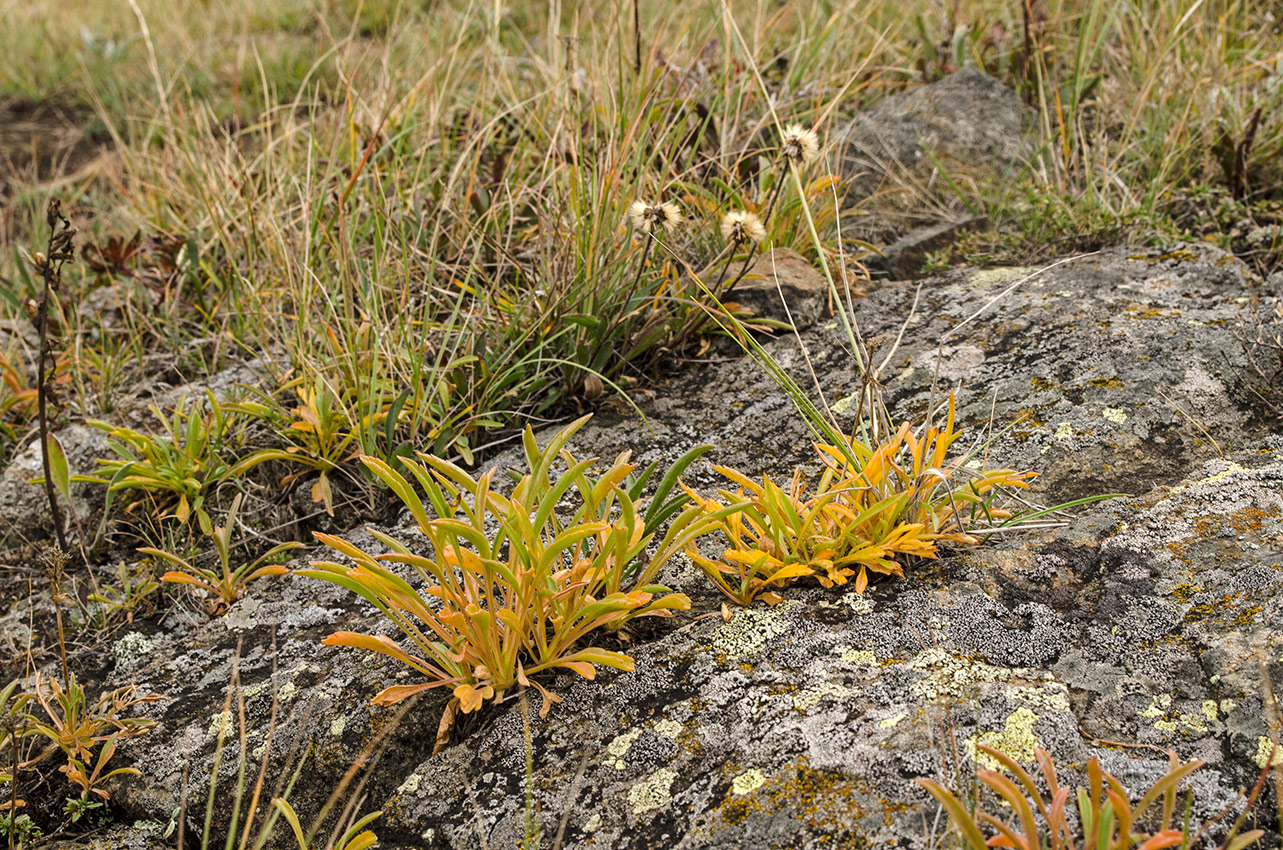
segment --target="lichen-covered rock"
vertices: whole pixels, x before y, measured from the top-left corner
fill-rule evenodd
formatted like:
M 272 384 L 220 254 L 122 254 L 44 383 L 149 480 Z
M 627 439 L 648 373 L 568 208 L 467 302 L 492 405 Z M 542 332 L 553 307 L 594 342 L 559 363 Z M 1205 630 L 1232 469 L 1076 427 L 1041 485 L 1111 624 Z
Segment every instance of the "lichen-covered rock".
M 1196 819 L 1210 818 L 1253 781 L 1268 752 L 1261 665 L 1283 682 L 1283 439 L 1268 435 L 1240 381 L 1232 328 L 1257 282 L 1231 257 L 1204 247 L 1160 252 L 1119 249 L 1044 269 L 955 272 L 925 284 L 911 319 L 915 288 L 886 285 L 857 305 L 862 332 L 891 339 L 908 320 L 903 342 L 883 372 L 896 418 L 920 415 L 929 397 L 956 391 L 960 421 L 974 440 L 993 416 L 989 463 L 1044 471 L 1039 498 L 1057 500 L 1119 490 L 1134 496 L 1096 505 L 1064 529 L 990 540 L 988 546 L 913 566 L 906 580 L 877 584 L 861 597 L 846 589 L 792 588 L 781 605 L 707 618 L 719 602 L 687 564 L 672 563 L 663 579 L 696 597 L 692 614 L 639 631 L 621 647 L 636 659 L 635 673 L 602 670 L 593 683 L 568 674 L 549 682 L 565 698 L 544 721 L 514 699 L 460 723 L 454 744 L 433 757 L 431 749 L 446 694 L 429 693 L 403 714 L 369 705 L 369 697 L 408 674 L 362 653 L 318 644 L 337 628 L 396 634 L 371 608 L 325 583 L 281 578 L 261 581 L 220 620 L 180 621 L 121 650 L 114 675 L 170 698 L 149 708 L 162 726 L 121 748 L 144 774 L 113 783 L 113 800 L 128 817 L 164 821 L 177 804 L 186 768 L 192 801 L 204 801 L 220 730 L 227 729 L 219 786 L 228 790 L 238 769 L 240 705 L 224 710 L 237 645 L 251 776 L 260 755 L 269 754 L 269 778 L 286 774 L 289 754 L 311 751 L 291 798 L 308 821 L 355 758 L 373 747 L 381 753 L 364 792 L 384 848 L 514 848 L 532 822 L 552 847 L 660 848 L 929 846 L 936 809 L 914 777 L 957 777 L 986 764 L 982 743 L 1027 762 L 1038 745 L 1068 770 L 1094 756 L 1133 790 L 1147 786 L 1167 769 L 1165 749 L 1209 762 L 1193 779 Z M 699 365 L 640 401 L 648 420 L 600 415 L 572 440 L 576 454 L 607 457 L 631 447 L 642 462 L 671 460 L 701 441 L 717 445 L 710 458 L 754 474 L 781 474 L 812 460 L 808 435 L 786 399 L 750 360 Z M 835 409 L 853 387 L 842 327 L 830 320 L 800 337 L 773 341 L 767 348 L 809 388 L 813 375 Z M 701 489 L 719 481 L 703 461 L 687 477 Z M 533 772 L 526 778 L 525 716 L 529 716 Z M 406 541 L 416 536 L 406 524 L 389 532 Z M 515 449 L 495 461 L 516 464 Z

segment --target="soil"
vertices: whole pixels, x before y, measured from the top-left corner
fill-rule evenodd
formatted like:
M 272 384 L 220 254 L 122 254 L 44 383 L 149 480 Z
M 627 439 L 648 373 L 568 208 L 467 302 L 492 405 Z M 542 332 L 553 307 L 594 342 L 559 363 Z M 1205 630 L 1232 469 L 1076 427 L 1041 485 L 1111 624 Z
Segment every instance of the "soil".
M 18 183 L 41 182 L 74 173 L 101 154 L 108 146 L 107 140 L 90 131 L 93 116 L 91 111 L 81 107 L 55 101 L 35 102 L 20 96 L 0 97 L 0 210 L 4 209 Z

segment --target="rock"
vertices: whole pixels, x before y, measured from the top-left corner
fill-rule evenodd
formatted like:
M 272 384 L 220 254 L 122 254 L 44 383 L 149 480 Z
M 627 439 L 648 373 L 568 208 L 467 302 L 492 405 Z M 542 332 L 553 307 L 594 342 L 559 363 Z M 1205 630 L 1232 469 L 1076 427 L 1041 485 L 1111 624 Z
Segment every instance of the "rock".
M 913 230 L 882 250 L 882 256 L 871 256 L 862 261 L 873 277 L 885 276 L 895 280 L 914 280 L 923 277 L 922 268 L 928 254 L 942 249 L 952 244 L 962 235 L 968 232 L 985 229 L 989 224 L 986 216 L 969 215 L 953 221 L 944 222 Z
M 1019 170 L 1033 151 L 1028 139 L 1033 114 L 1014 92 L 971 65 L 940 81 L 885 98 L 864 113 L 857 115 L 841 134 L 840 163 L 847 190 L 846 205 L 856 207 L 874 219 L 871 225 L 847 217 L 860 229 L 885 226 L 884 218 L 921 208 L 921 187 L 933 183 L 932 174 L 941 168 L 955 186 L 965 186 L 973 181 L 982 183 Z
M 38 436 L 13 458 L 0 476 L 0 525 L 4 530 L 3 547 L 53 539 L 50 510 L 43 486 L 31 484 L 30 480 L 43 476 L 42 455 Z M 98 469 L 97 459 L 108 455 L 105 432 L 82 424 L 72 424 L 57 433 L 72 475 L 96 474 Z M 105 486 L 93 483 L 73 483 L 70 488 L 76 517 L 85 525 L 104 504 Z M 68 521 L 65 503 L 60 503 L 64 521 Z M 93 526 L 87 526 L 87 531 L 92 532 Z M 71 529 L 69 539 L 76 534 Z
M 640 632 L 623 648 L 637 663 L 632 674 L 601 670 L 591 683 L 570 674 L 545 680 L 565 700 L 544 720 L 531 716 L 533 774 L 527 779 L 522 710 L 515 700 L 460 724 L 454 745 L 430 755 L 446 693 L 428 692 L 402 716 L 368 702 L 383 686 L 415 680 L 396 665 L 318 641 L 337 629 L 397 634 L 369 605 L 329 584 L 298 578 L 262 579 L 222 618 L 193 625 L 174 617 L 151 637 L 151 653 L 109 674 L 169 698 L 143 708 L 162 724 L 120 748 L 143 775 L 112 780 L 113 801 L 122 817 L 167 821 L 188 768 L 190 800 L 204 801 L 224 716 L 233 730 L 222 751 L 219 787 L 229 793 L 237 771 L 239 707 L 223 715 L 237 645 L 250 776 L 266 753 L 269 783 L 288 775 L 293 742 L 312 752 L 290 798 L 307 824 L 355 758 L 378 741 L 386 745 L 363 790 L 366 810 L 384 810 L 375 828 L 386 848 L 514 847 L 525 831 L 527 781 L 546 843 L 564 827 L 563 847 L 932 846 L 930 824 L 938 811 L 913 778 L 971 775 L 979 743 L 995 746 L 1028 764 L 1035 745 L 1051 751 L 1067 777 L 1093 755 L 1135 792 L 1167 770 L 1166 748 L 1209 763 L 1193 777 L 1195 821 L 1210 818 L 1255 781 L 1268 731 L 1258 656 L 1282 682 L 1283 441 L 1258 419 L 1237 372 L 1244 364 L 1232 337 L 1241 306 L 1259 284 L 1235 258 L 1204 245 L 1163 251 L 1117 249 L 1035 270 L 954 271 L 920 288 L 885 284 L 857 305 L 862 332 L 892 340 L 918 305 L 884 377 L 894 418 L 919 416 L 927 400 L 955 389 L 964 444 L 973 445 L 994 416 L 988 463 L 1044 471 L 1038 499 L 1053 501 L 1122 490 L 1135 495 L 1086 509 L 1068 528 L 991 540 L 988 546 L 913 565 L 905 580 L 876 584 L 862 598 L 846 588 L 792 587 L 779 606 L 702 619 L 719 601 L 703 580 L 675 562 L 662 578 L 694 597 L 694 612 Z M 573 438 L 575 453 L 609 458 L 629 447 L 640 462 L 669 461 L 699 442 L 715 443 L 710 461 L 779 477 L 812 460 L 808 435 L 787 400 L 749 359 L 700 365 L 639 400 L 648 420 L 600 414 Z M 809 390 L 814 376 L 832 404 L 852 389 L 852 366 L 835 319 L 801 334 L 808 358 L 791 335 L 766 343 L 767 350 Z M 685 478 L 705 491 L 721 481 L 702 460 Z M 418 537 L 404 521 L 386 532 L 411 544 Z M 204 814 L 198 802 L 189 809 L 189 828 L 198 829 Z M 352 542 L 373 548 L 374 537 L 359 531 Z M 511 466 L 520 449 L 494 459 Z M 293 846 L 283 833 L 270 846 Z
M 790 324 L 799 329 L 811 328 L 827 311 L 830 292 L 824 275 L 800 255 L 791 249 L 778 248 L 760 255 L 743 278 L 723 299 L 735 302 L 752 310 L 756 316 Z

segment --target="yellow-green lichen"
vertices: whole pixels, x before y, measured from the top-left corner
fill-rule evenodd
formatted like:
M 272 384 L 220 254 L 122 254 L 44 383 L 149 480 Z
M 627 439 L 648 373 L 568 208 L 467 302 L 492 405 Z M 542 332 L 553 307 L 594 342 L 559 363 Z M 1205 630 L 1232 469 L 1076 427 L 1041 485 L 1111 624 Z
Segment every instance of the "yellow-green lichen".
M 910 669 L 921 671 L 926 674 L 909 686 L 910 695 L 925 700 L 959 700 L 971 697 L 976 685 L 981 683 L 1026 677 L 1030 672 L 1020 669 L 997 668 L 973 659 L 952 656 L 941 647 L 931 647 L 921 652 L 906 664 Z
M 1127 414 L 1124 410 L 1117 408 L 1105 407 L 1102 411 L 1102 417 L 1109 421 L 1120 425 L 1125 423 L 1127 419 Z
M 1027 706 L 1022 706 L 1006 718 L 1003 730 L 974 735 L 967 739 L 966 746 L 970 757 L 978 764 L 992 770 L 997 770 L 1002 767 L 998 761 L 978 750 L 978 745 L 984 745 L 1000 751 L 1019 762 L 1027 762 L 1033 759 L 1035 749 L 1039 742 L 1032 728 L 1040 717 Z
M 715 652 L 734 658 L 755 653 L 788 630 L 788 615 L 799 603 L 787 601 L 773 608 L 764 610 L 743 609 L 737 612 L 731 620 L 718 628 L 713 635 L 712 646 Z
M 637 728 L 616 736 L 607 746 L 607 751 L 612 755 L 618 758 L 625 755 L 643 731 L 641 728 Z
M 1213 700 L 1205 700 L 1202 704 L 1202 709 L 1203 713 L 1209 722 L 1215 722 L 1218 718 L 1217 702 Z
M 600 813 L 594 813 L 585 823 L 583 827 L 584 832 L 589 833 L 595 832 L 601 827 L 602 819 Z
M 411 774 L 397 787 L 397 794 L 403 795 L 410 794 L 417 792 L 421 784 L 423 777 L 421 773 L 416 772 Z
M 892 728 L 908 717 L 908 714 L 902 712 L 883 719 L 877 723 L 880 728 Z
M 851 609 L 856 615 L 866 615 L 874 612 L 874 603 L 868 596 L 851 591 L 842 595 L 840 599 L 842 603 Z
M 1071 439 L 1074 435 L 1072 424 L 1066 421 L 1058 424 L 1053 434 L 1053 439 L 1060 441 Z
M 666 718 L 656 723 L 654 727 L 654 731 L 661 736 L 671 739 L 676 739 L 681 733 L 683 729 L 682 723 Z
M 1151 699 L 1151 704 L 1145 709 L 1137 713 L 1141 717 L 1152 720 L 1152 725 L 1156 730 L 1171 734 L 1195 732 L 1196 733 L 1206 733 L 1209 729 L 1200 714 L 1188 714 L 1172 710 L 1172 697 L 1166 694 L 1159 694 Z M 1206 702 L 1201 706 L 1204 716 L 1208 710 L 1208 703 Z M 1214 719 L 1215 704 L 1211 703 L 1213 714 L 1209 719 Z
M 1234 462 L 1225 462 L 1225 468 L 1220 471 L 1200 480 L 1193 482 L 1193 486 L 1216 484 L 1226 480 L 1240 473 L 1248 471 L 1247 468 L 1240 465 Z M 1172 489 L 1171 494 L 1178 493 L 1186 489 L 1186 485 L 1178 485 Z
M 748 794 L 765 784 L 766 778 L 762 771 L 756 768 L 750 768 L 734 778 L 732 782 L 732 792 L 738 795 L 743 795 Z
M 859 664 L 867 666 L 877 666 L 877 660 L 875 654 L 870 650 L 857 649 L 847 646 L 843 646 L 838 648 L 841 659 L 846 662 Z
M 968 289 L 981 289 L 998 285 L 1007 284 L 1028 276 L 1037 270 L 1026 267 L 1012 266 L 978 270 L 971 275 L 966 285 Z
M 662 807 L 671 801 L 671 786 L 677 775 L 675 770 L 671 768 L 662 768 L 646 778 L 637 782 L 629 792 L 629 803 L 633 814 L 639 814 Z
M 340 715 L 331 722 L 329 729 L 329 734 L 333 737 L 340 737 L 344 732 L 346 724 L 346 716 Z
M 805 711 L 816 705 L 826 697 L 843 698 L 855 695 L 857 691 L 835 683 L 823 683 L 800 691 L 793 696 L 793 705 L 796 710 Z
M 1067 686 L 1062 683 L 1053 681 L 1044 683 L 1038 687 L 1008 686 L 1004 692 L 1007 697 L 1041 711 L 1070 711 L 1069 695 Z
M 1274 751 L 1274 744 L 1270 738 L 1265 736 L 1258 737 L 1258 749 L 1254 760 L 1258 767 L 1264 769 L 1267 765 L 1267 760 L 1271 767 L 1279 768 L 1283 766 L 1283 746 Z M 1269 759 L 1273 749 L 1273 760 Z
M 230 710 L 224 710 L 214 717 L 211 721 L 207 730 L 207 737 L 216 738 L 221 734 L 225 737 L 230 732 L 231 724 Z

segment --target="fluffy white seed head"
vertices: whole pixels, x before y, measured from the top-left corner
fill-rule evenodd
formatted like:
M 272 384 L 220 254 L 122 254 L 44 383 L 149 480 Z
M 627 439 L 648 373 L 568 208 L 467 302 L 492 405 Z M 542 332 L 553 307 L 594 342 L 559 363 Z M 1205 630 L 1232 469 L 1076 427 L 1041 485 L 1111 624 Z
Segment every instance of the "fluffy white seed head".
M 755 243 L 763 241 L 766 237 L 766 231 L 758 216 L 750 212 L 744 211 L 731 211 L 724 216 L 721 223 L 721 233 L 726 240 L 739 243 Z
M 789 159 L 802 164 L 808 164 L 818 158 L 820 149 L 819 138 L 815 132 L 798 124 L 792 124 L 785 128 L 782 139 L 782 153 Z
M 628 215 L 634 226 L 646 233 L 653 233 L 661 227 L 670 232 L 676 228 L 683 220 L 680 210 L 675 203 L 667 202 L 655 205 L 651 205 L 639 200 L 630 205 Z

